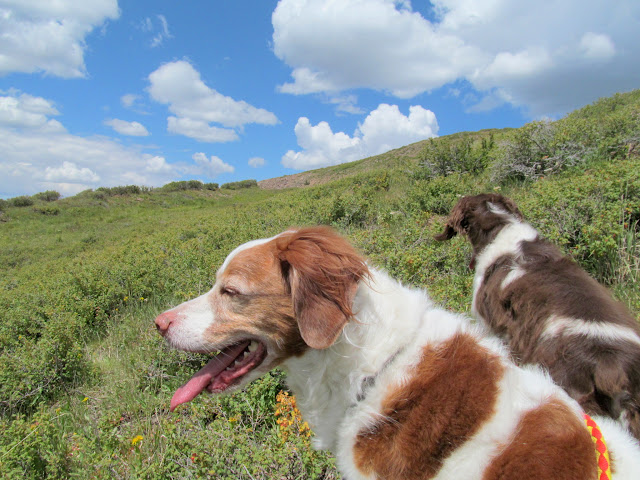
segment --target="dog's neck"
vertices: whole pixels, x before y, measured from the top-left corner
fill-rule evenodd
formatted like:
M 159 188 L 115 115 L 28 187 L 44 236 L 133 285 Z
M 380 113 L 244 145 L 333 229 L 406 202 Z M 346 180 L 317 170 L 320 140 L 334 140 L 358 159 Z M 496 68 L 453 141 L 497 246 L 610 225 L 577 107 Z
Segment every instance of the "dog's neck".
M 433 306 L 423 291 L 406 288 L 382 272 L 371 269 L 371 280 L 361 282 L 354 302 L 355 319 L 349 322 L 334 345 L 324 350 L 309 350 L 302 356 L 289 359 L 284 365 L 288 375 L 288 382 L 297 398 L 303 416 L 311 425 L 316 435 L 316 447 L 335 450 L 337 429 L 349 410 L 361 403 L 375 384 L 377 377 L 391 365 L 408 344 L 412 344 L 425 319 L 425 312 Z

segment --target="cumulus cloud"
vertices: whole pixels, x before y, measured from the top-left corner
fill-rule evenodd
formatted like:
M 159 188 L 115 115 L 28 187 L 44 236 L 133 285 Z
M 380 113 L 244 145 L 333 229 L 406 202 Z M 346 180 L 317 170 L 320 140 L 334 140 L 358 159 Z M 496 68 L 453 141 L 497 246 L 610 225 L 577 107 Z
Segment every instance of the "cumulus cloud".
M 396 105 L 381 104 L 365 118 L 364 122 L 358 126 L 352 137 L 342 131 L 334 133 L 327 122 L 320 122 L 314 127 L 306 117 L 299 118 L 294 130 L 298 144 L 304 150 L 298 151 L 289 150 L 282 158 L 282 164 L 287 167 L 301 170 L 316 168 L 348 162 L 385 152 L 392 149 L 437 135 L 438 126 L 435 114 L 419 106 L 411 106 L 408 116 L 403 115 Z
M 103 123 L 113 128 L 117 132 L 123 135 L 134 136 L 148 136 L 149 134 L 148 130 L 140 123 L 135 121 L 131 122 L 118 119 L 108 119 Z
M 233 173 L 235 169 L 232 165 L 226 163 L 216 156 L 212 156 L 208 158 L 206 154 L 199 152 L 193 155 L 192 157 L 198 167 L 200 167 L 202 174 L 212 178 L 224 173 Z
M 456 82 L 476 91 L 484 107 L 499 104 L 498 100 L 527 108 L 532 115 L 560 113 L 613 93 L 637 88 L 637 79 L 640 75 L 640 44 L 637 40 L 637 19 L 640 15 L 640 3 L 635 0 L 623 0 L 613 3 L 577 0 L 526 2 L 511 2 L 507 0 L 434 0 L 425 16 L 413 10 L 410 0 L 343 0 L 339 2 L 326 2 L 322 0 L 280 0 L 272 16 L 274 53 L 292 69 L 291 81 L 280 86 L 280 92 L 294 94 L 324 93 L 332 96 L 354 88 L 368 88 L 385 91 L 400 98 L 407 98 Z
M 53 189 L 65 195 L 71 195 L 89 188 L 123 185 L 134 183 L 139 185 L 160 186 L 182 175 L 189 165 L 174 165 L 167 162 L 164 157 L 143 152 L 138 148 L 126 147 L 110 138 L 101 136 L 83 137 L 69 133 L 60 122 L 49 117 L 60 114 L 51 100 L 14 91 L 0 97 L 0 143 L 2 150 L 0 157 L 0 197 L 10 197 Z
M 48 182 L 63 182 L 67 183 L 71 182 L 76 183 L 96 183 L 100 181 L 100 176 L 90 169 L 86 167 L 80 168 L 73 162 L 64 161 L 61 166 L 53 167 L 47 166 L 45 170 L 44 179 Z
M 168 127 L 169 131 L 187 136 L 203 142 L 223 142 L 236 140 L 238 136 L 237 131 L 247 124 L 275 125 L 278 121 L 277 117 L 267 110 L 255 107 L 242 100 L 238 101 L 226 96 L 207 86 L 202 80 L 200 74 L 189 62 L 182 60 L 165 64 L 150 74 L 148 92 L 155 101 L 168 105 L 169 110 L 173 115 L 168 118 Z
M 248 160 L 248 164 L 252 167 L 255 168 L 259 168 L 265 166 L 266 162 L 264 158 L 258 157 L 253 157 Z
M 59 115 L 58 110 L 54 107 L 53 103 L 40 97 L 36 97 L 26 94 L 11 90 L 7 96 L 0 96 L 0 126 L 16 128 L 41 129 L 50 132 L 61 132 L 65 129 L 57 120 L 48 118 L 51 115 Z
M 16 72 L 23 72 L 27 73 L 40 72 L 65 78 L 82 77 L 87 74 L 84 62 L 85 38 L 89 33 L 109 20 L 117 19 L 119 15 L 117 0 L 84 0 L 80 2 L 72 0 L 48 1 L 26 0 L 3 0 L 0 5 L 0 75 Z

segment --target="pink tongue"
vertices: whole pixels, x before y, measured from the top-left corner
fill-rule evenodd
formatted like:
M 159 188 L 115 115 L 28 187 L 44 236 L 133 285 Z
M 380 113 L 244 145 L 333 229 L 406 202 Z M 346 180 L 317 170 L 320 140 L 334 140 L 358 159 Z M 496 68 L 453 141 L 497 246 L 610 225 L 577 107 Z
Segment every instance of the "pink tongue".
M 177 389 L 171 400 L 170 407 L 171 412 L 179 405 L 190 401 L 198 395 L 211 383 L 212 379 L 226 369 L 249 344 L 249 341 L 234 345 L 223 350 L 219 354 L 213 358 L 186 383 Z

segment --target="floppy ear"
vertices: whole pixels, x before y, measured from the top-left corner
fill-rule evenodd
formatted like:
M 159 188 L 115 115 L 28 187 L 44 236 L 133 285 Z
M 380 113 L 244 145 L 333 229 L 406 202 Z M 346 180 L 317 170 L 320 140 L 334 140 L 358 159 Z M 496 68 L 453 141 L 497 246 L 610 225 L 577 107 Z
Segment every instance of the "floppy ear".
M 327 227 L 314 227 L 291 232 L 280 236 L 276 242 L 284 276 L 291 293 L 295 314 L 302 337 L 306 344 L 315 349 L 325 349 L 333 344 L 352 315 L 352 305 L 360 280 L 369 274 L 364 260 L 347 241 Z
M 449 224 L 447 224 L 444 231 L 440 234 L 434 236 L 434 239 L 438 241 L 444 241 L 449 240 L 454 237 L 457 233 L 455 229 Z

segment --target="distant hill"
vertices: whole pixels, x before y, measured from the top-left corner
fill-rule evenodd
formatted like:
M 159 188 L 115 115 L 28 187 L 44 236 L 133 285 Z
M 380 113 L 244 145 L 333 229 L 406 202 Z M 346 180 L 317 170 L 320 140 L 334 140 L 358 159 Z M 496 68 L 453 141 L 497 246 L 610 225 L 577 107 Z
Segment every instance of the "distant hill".
M 382 154 L 351 162 L 264 180 L 258 182 L 259 188 L 270 189 L 277 189 L 294 188 L 324 184 L 345 177 L 381 168 L 395 168 L 401 165 L 412 165 L 417 163 L 429 139 L 418 142 L 391 150 Z M 506 128 L 504 129 L 487 129 L 474 132 L 461 132 L 442 137 L 435 137 L 451 141 L 457 141 L 463 139 L 479 140 L 494 135 L 499 138 L 513 129 Z

